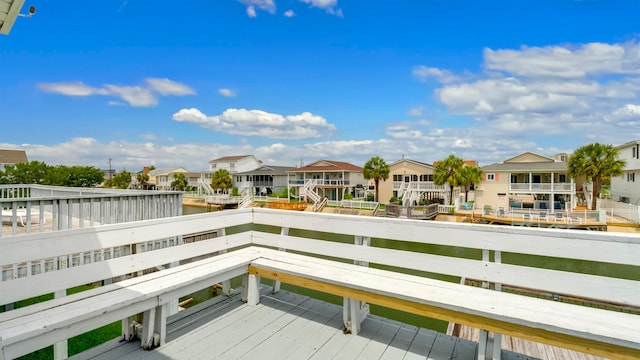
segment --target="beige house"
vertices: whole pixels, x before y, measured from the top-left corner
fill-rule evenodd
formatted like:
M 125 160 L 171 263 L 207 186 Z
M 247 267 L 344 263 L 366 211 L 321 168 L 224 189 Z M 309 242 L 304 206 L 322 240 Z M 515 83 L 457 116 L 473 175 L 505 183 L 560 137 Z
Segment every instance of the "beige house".
M 526 152 L 503 161 L 483 167 L 483 182 L 475 189 L 475 201 L 478 206 L 491 206 L 492 209 L 527 208 L 543 210 L 556 209 L 564 209 L 568 207 L 574 207 L 578 199 L 576 195 L 576 182 L 568 175 L 567 154 L 559 154 L 552 158 L 529 152 Z
M 156 169 L 149 172 L 149 179 L 148 183 L 154 185 L 156 190 L 170 190 L 171 186 L 170 185 L 173 180 L 173 173 L 183 173 L 187 176 L 188 171 L 180 166 L 179 168 L 167 169 Z
M 363 168 L 346 162 L 327 160 L 320 160 L 308 165 L 288 170 L 288 183 L 290 188 L 296 188 L 296 194 L 304 194 L 307 190 L 313 192 L 322 198 L 326 197 L 330 200 L 343 200 L 345 193 L 354 193 L 357 188 L 362 188 L 367 185 L 367 180 L 364 179 Z
M 433 181 L 434 179 L 435 167 L 430 164 L 404 158 L 389 164 L 389 176 L 388 180 L 379 182 L 379 197 L 378 201 L 382 203 L 388 203 L 392 197 L 402 198 L 404 205 L 414 205 L 423 200 L 437 200 L 443 203 L 448 195 L 448 187 L 435 185 Z

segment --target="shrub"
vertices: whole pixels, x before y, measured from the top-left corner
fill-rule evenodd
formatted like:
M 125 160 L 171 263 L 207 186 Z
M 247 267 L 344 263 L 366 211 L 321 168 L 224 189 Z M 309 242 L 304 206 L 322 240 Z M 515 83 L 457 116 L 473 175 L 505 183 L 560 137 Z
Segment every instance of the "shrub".
M 344 200 L 351 200 L 353 199 L 353 195 L 349 193 L 348 193 L 344 195 Z
M 398 203 L 399 201 L 399 200 L 396 196 L 392 196 L 389 201 L 391 203 Z

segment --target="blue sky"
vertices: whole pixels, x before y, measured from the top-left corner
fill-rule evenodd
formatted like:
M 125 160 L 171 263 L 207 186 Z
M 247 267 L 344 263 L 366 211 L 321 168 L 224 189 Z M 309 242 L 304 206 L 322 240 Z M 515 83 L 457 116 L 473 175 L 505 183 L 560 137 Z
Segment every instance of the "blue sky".
M 640 138 L 640 2 L 631 0 L 518 0 L 502 1 L 422 0 L 390 1 L 301 0 L 99 1 L 29 1 L 24 4 L 38 7 L 33 18 L 18 17 L 9 35 L 0 35 L 0 124 L 0 148 L 25 149 L 30 159 L 56 164 L 108 167 L 109 157 L 114 168 L 136 171 L 149 164 L 161 168 L 182 166 L 192 171 L 207 170 L 208 161 L 222 156 L 252 154 L 267 164 L 291 166 L 326 158 L 360 164 L 377 154 L 390 163 L 404 157 L 431 163 L 452 154 L 487 165 L 527 151 L 550 156 L 596 141 L 616 145 Z

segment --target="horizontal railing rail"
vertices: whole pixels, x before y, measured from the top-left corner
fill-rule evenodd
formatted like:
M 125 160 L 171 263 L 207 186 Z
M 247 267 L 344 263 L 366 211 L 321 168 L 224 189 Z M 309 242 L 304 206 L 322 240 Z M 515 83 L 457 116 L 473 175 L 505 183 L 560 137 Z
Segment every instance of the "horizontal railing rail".
M 619 304 L 630 307 L 640 307 L 639 280 L 637 276 L 640 270 L 640 235 L 632 234 L 512 227 L 340 215 L 253 208 L 117 224 L 46 234 L 32 234 L 5 237 L 0 243 L 0 258 L 3 274 L 0 284 L 0 305 L 77 285 L 78 281 L 89 283 L 178 261 L 189 256 L 190 246 L 206 247 L 213 253 L 248 245 L 266 246 L 304 253 L 309 256 L 328 257 L 350 262 L 365 263 L 412 274 L 432 274 L 445 280 L 457 283 L 463 278 L 472 278 L 491 283 L 509 285 Z M 185 244 L 180 240 L 190 234 L 209 234 L 214 232 L 220 236 Z M 533 264 L 530 259 L 539 257 L 556 259 L 556 263 Z M 130 257 L 135 247 L 137 254 L 149 254 L 143 259 Z M 365 238 L 380 240 L 362 245 Z M 517 306 L 518 296 L 510 299 Z

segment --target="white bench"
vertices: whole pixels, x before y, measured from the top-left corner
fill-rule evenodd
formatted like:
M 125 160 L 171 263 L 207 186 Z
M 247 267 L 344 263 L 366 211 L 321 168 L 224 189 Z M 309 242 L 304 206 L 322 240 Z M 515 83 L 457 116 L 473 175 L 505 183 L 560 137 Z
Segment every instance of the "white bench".
M 610 358 L 631 359 L 640 359 L 640 315 L 598 309 L 467 286 L 416 276 L 283 252 L 271 252 L 252 262 L 249 269 L 250 276 L 261 277 L 295 285 L 424 316 L 468 325 L 489 331 L 512 335 L 531 340 L 546 343 Z M 360 323 L 358 311 L 345 309 L 345 322 Z
M 80 334 L 92 329 L 123 319 L 123 340 L 131 340 L 135 333 L 131 319 L 133 314 L 144 313 L 144 321 L 141 342 L 143 348 L 150 349 L 163 344 L 165 340 L 167 311 L 166 304 L 182 296 L 247 273 L 248 264 L 260 255 L 260 248 L 246 248 L 184 265 L 111 284 L 105 286 L 3 313 L 0 314 L 0 359 L 11 359 Z

